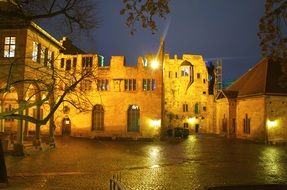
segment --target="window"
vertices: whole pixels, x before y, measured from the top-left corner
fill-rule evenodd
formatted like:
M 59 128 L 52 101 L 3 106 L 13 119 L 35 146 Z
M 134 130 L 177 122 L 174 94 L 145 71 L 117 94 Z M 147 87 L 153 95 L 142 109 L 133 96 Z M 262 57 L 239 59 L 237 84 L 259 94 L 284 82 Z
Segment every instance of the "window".
M 146 91 L 147 89 L 147 83 L 146 79 L 143 79 L 143 90 Z
M 136 79 L 133 79 L 133 91 L 137 90 L 136 89 Z
M 71 59 L 67 59 L 69 60 L 66 60 L 66 69 L 64 70 L 69 71 L 71 70 Z
M 77 58 L 75 56 L 73 59 L 73 67 L 75 70 L 77 63 Z
M 147 79 L 147 91 L 150 91 L 151 88 L 150 87 L 151 85 L 150 84 L 151 80 L 149 79 Z
M 188 112 L 188 104 L 183 104 L 183 112 Z
M 136 89 L 136 79 L 125 79 L 124 82 L 125 87 L 125 91 L 135 91 Z
M 5 37 L 4 48 L 4 57 L 15 57 L 16 41 L 16 37 Z
M 179 77 L 178 76 L 178 73 L 176 71 L 175 73 L 175 78 Z
M 40 64 L 45 65 L 46 65 L 46 54 L 47 48 L 43 47 L 41 47 L 40 56 Z
M 155 79 L 143 79 L 143 90 L 146 91 L 154 91 L 156 88 L 156 83 Z
M 92 116 L 92 130 L 103 130 L 104 128 L 104 110 L 102 105 L 101 105 L 98 104 L 93 107 Z
M 248 114 L 245 114 L 245 118 L 243 120 L 243 132 L 246 134 L 250 134 L 250 124 L 251 120 L 252 119 L 248 118 Z
M 153 92 L 156 88 L 156 83 L 155 79 L 152 79 L 152 90 Z
M 204 96 L 206 93 L 206 91 L 203 91 Z
M 184 123 L 183 126 L 184 128 L 188 128 L 188 123 Z
M 199 114 L 199 103 L 196 103 L 194 107 L 194 110 L 195 114 Z
M 82 60 L 82 65 L 83 69 L 88 68 L 92 68 L 93 57 L 83 57 Z
M 169 78 L 171 78 L 172 73 L 173 72 L 169 71 Z
M 81 81 L 81 87 L 80 87 L 82 91 L 87 91 L 92 89 L 92 81 L 90 80 L 85 79 Z
M 12 111 L 12 105 L 10 104 L 9 103 L 8 107 L 5 108 L 5 112 L 8 112 Z M 10 121 L 8 122 L 12 122 L 15 120 L 13 118 L 9 119 L 10 118 L 6 118 L 5 120 L 6 122 Z
M 61 58 L 61 63 L 60 67 L 63 68 L 64 68 L 64 64 L 65 66 L 64 62 L 65 62 L 64 58 Z
M 135 105 L 130 105 L 128 109 L 127 118 L 128 116 L 127 120 L 128 124 L 127 122 L 127 131 L 130 132 L 139 132 L 140 126 L 140 111 L 139 106 Z
M 182 67 L 181 70 L 181 76 L 189 76 L 189 68 L 185 67 Z
M 200 77 L 200 73 L 197 73 L 197 78 L 200 79 L 201 75 Z
M 53 52 L 49 50 L 48 49 L 47 56 L 47 67 L 51 68 L 53 64 L 54 58 L 54 52 Z
M 205 106 L 203 106 L 203 111 L 207 111 L 207 107 Z
M 100 91 L 107 91 L 109 87 L 109 81 L 106 79 L 101 79 L 97 80 L 97 90 Z
M 32 52 L 32 59 L 34 62 L 38 62 L 38 54 L 39 44 L 37 42 L 33 42 L 33 46 L 32 49 L 33 47 Z

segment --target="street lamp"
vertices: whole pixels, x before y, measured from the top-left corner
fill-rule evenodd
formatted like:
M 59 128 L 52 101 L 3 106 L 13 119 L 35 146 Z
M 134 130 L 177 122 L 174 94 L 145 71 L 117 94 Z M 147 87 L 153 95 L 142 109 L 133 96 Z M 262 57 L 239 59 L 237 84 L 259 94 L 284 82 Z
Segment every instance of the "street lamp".
M 160 65 L 158 60 L 156 59 L 155 59 L 151 61 L 151 68 L 153 69 L 157 69 L 159 66 Z

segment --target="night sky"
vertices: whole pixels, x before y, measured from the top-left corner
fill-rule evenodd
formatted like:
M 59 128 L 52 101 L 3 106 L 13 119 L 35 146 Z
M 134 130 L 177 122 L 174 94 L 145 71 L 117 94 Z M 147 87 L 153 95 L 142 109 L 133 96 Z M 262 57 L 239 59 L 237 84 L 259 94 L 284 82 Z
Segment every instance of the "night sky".
M 87 33 L 83 32 L 72 39 L 74 43 L 82 49 L 88 52 L 102 54 L 105 58 L 105 62 L 108 63 L 111 55 L 124 55 L 128 65 L 135 65 L 137 61 L 137 57 L 149 53 L 157 52 L 160 36 L 165 36 L 166 48 L 166 53 L 169 53 L 171 58 L 175 53 L 180 57 L 184 54 L 202 54 L 205 60 L 211 60 L 215 58 L 222 58 L 223 62 L 223 77 L 225 80 L 230 79 L 236 79 L 261 59 L 259 43 L 257 36 L 259 20 L 264 12 L 264 0 L 171 0 L 170 7 L 171 11 L 166 20 L 158 20 L 158 31 L 154 34 L 149 30 L 137 27 L 137 31 L 133 37 L 125 24 L 125 17 L 120 16 L 119 12 L 123 5 L 121 0 L 99 0 L 99 16 L 102 20 L 101 25 L 96 29 Z M 40 25 L 57 38 L 63 35 L 62 30 L 59 29 L 60 24 L 48 25 L 44 22 Z

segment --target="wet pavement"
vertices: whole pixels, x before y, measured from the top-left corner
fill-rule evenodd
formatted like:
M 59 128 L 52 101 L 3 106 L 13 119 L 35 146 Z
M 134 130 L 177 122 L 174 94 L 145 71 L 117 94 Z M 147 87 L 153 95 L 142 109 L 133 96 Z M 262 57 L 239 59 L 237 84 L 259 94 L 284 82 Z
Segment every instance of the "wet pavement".
M 121 174 L 122 181 L 129 189 L 150 190 L 159 190 L 204 189 L 211 186 L 246 184 L 287 184 L 287 146 L 269 146 L 243 141 L 226 139 L 211 135 L 201 135 L 195 136 L 191 135 L 188 139 L 178 141 L 174 140 L 166 141 L 147 142 L 137 141 L 105 141 L 65 137 L 57 137 L 57 149 L 46 149 L 42 151 L 35 150 L 31 148 L 26 151 L 30 154 L 24 157 L 6 156 L 6 163 L 9 179 L 9 187 L 0 186 L 0 189 L 99 189 L 109 189 L 109 179 L 115 174 Z

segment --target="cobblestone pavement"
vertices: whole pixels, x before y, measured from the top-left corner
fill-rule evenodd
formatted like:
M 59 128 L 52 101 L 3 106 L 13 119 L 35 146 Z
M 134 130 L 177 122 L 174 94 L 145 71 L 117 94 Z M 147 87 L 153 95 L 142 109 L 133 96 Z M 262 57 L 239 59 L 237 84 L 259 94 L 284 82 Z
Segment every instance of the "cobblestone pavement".
M 204 189 L 209 186 L 243 184 L 260 184 L 287 183 L 287 146 L 268 146 L 261 144 L 255 144 L 250 142 L 231 140 L 209 135 L 201 135 L 195 136 L 191 135 L 188 139 L 180 141 L 159 141 L 153 142 L 131 141 L 104 141 L 85 139 L 66 137 L 61 137 L 57 138 L 57 148 L 40 151 L 31 148 L 27 150 L 29 155 L 22 157 L 6 156 L 6 163 L 9 179 L 9 187 L 0 186 L 0 189 L 86 189 L 103 189 L 105 190 L 109 188 L 109 179 L 114 174 L 121 174 L 122 181 L 129 189 L 150 190 Z

